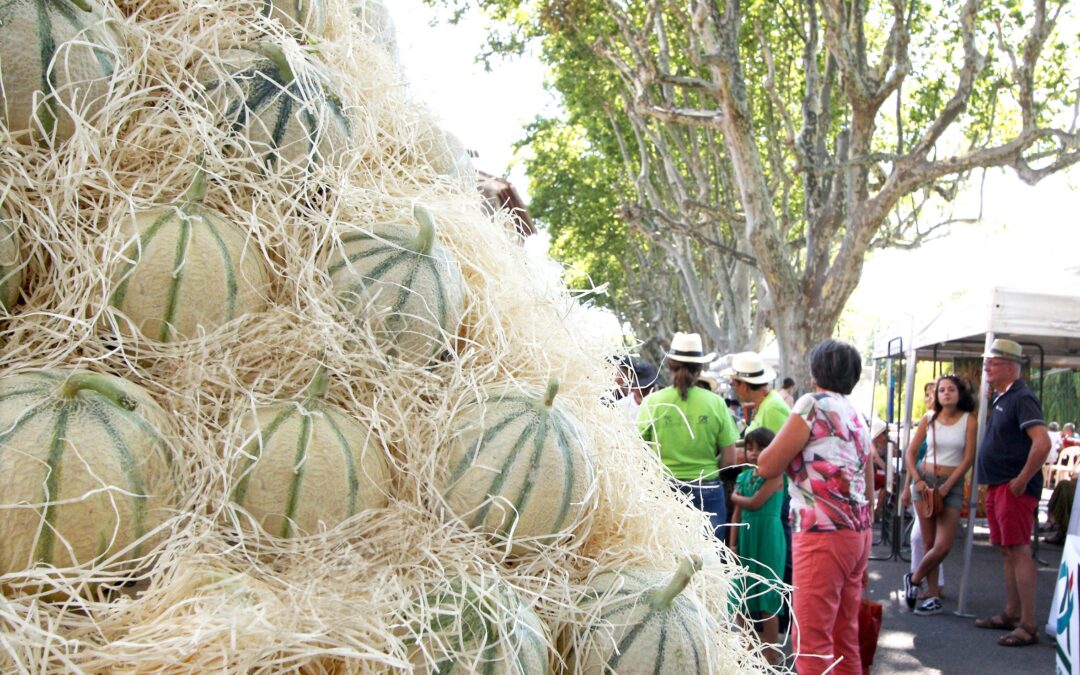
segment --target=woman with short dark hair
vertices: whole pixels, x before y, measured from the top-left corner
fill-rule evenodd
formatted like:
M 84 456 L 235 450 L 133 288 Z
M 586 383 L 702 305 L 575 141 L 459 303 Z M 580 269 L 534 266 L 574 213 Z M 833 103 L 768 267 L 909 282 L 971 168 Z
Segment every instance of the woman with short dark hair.
M 821 673 L 836 664 L 833 673 L 862 674 L 858 634 L 858 611 L 866 574 L 872 534 L 873 467 L 869 434 L 863 418 L 847 398 L 862 374 L 862 360 L 857 350 L 847 342 L 827 339 L 809 352 L 813 391 L 799 398 L 776 438 L 759 457 L 757 473 L 766 480 L 787 473 L 790 480 L 794 593 L 793 598 L 795 667 L 799 674 Z

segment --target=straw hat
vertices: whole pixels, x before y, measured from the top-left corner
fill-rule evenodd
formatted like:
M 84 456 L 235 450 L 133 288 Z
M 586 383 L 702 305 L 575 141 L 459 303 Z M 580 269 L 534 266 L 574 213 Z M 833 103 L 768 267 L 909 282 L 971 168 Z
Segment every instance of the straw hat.
M 767 384 L 776 379 L 776 373 L 771 367 L 767 365 L 759 354 L 755 352 L 744 352 L 732 355 L 731 366 L 720 374 L 727 379 L 738 380 L 751 384 Z
M 983 358 L 999 358 L 1017 362 L 1022 362 L 1022 349 L 1021 345 L 1014 341 L 1006 339 L 995 339 L 987 352 L 983 354 Z
M 709 385 L 710 390 L 715 393 L 719 391 L 719 384 L 718 380 L 711 376 L 703 373 L 704 374 L 699 375 L 697 379 L 698 382 L 704 382 Z
M 689 363 L 701 364 L 711 362 L 715 357 L 715 351 L 704 355 L 701 337 L 700 334 L 676 332 L 671 342 L 671 347 L 667 357 L 671 360 Z

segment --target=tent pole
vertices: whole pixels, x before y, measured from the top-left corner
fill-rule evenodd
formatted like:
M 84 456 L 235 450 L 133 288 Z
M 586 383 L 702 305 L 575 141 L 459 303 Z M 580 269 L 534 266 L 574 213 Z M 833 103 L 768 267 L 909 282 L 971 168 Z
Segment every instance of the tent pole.
M 985 378 L 983 376 L 978 411 L 978 425 L 976 451 L 976 460 L 973 468 L 971 486 L 968 503 L 968 514 L 966 524 L 966 533 L 964 545 L 964 559 L 956 616 L 969 617 L 974 616 L 966 612 L 967 588 L 971 563 L 974 531 L 974 522 L 977 510 L 979 477 L 978 472 L 978 453 L 981 447 L 985 432 L 988 404 L 991 392 Z M 988 353 L 994 339 L 994 332 L 988 331 L 985 338 L 984 353 Z

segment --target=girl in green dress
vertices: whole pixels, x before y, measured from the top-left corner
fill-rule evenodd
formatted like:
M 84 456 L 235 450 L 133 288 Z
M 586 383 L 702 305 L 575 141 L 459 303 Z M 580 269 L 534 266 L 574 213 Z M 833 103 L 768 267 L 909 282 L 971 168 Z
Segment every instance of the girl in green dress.
M 739 475 L 732 501 L 736 508 L 733 520 L 743 526 L 730 528 L 729 546 L 736 551 L 748 572 L 769 582 L 752 581 L 743 585 L 743 595 L 747 611 L 752 618 L 761 622 L 761 638 L 766 644 L 775 645 L 779 642 L 778 616 L 782 603 L 781 581 L 787 549 L 781 517 L 785 478 L 781 476 L 766 480 L 754 477 L 752 465 Z M 745 448 L 747 463 L 756 466 L 759 454 L 773 440 L 774 432 L 760 426 L 746 435 Z M 766 652 L 771 663 L 777 662 L 782 655 L 775 647 Z

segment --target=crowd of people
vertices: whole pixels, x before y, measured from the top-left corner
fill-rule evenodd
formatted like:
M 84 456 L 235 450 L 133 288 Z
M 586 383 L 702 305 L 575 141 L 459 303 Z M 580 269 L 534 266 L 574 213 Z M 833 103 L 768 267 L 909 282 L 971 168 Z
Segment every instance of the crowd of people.
M 698 333 L 675 333 L 665 360 L 671 386 L 659 387 L 657 370 L 646 364 L 625 364 L 626 395 L 619 401 L 666 467 L 673 486 L 708 516 L 714 534 L 735 552 L 748 573 L 739 589 L 745 616 L 756 625 L 774 663 L 782 658 L 778 639 L 790 623 L 791 645 L 798 673 L 862 673 L 857 613 L 867 578 L 876 492 L 882 489 L 889 437 L 886 424 L 860 415 L 848 397 L 862 374 L 863 360 L 852 344 L 828 339 L 810 349 L 808 390 L 797 398 L 792 377 L 774 391 L 777 373 L 755 352 L 736 353 L 719 379 L 702 371 L 717 355 L 706 353 Z M 902 504 L 918 513 L 918 526 L 912 530 L 912 567 L 902 580 L 902 600 L 919 616 L 942 612 L 943 563 L 953 546 L 964 498 L 965 479 L 978 458 L 979 481 L 987 485 L 986 508 L 992 542 L 1002 552 L 1005 608 L 997 615 L 976 620 L 976 626 L 1007 631 L 997 642 L 1004 646 L 1025 646 L 1039 641 L 1034 615 L 1035 571 L 1030 546 L 1043 475 L 1041 467 L 1052 446 L 1037 398 L 1020 378 L 1023 349 L 1014 341 L 996 340 L 984 356 L 984 379 L 994 392 L 982 445 L 977 449 L 976 399 L 964 379 L 947 374 L 926 385 L 927 414 L 919 421 L 902 456 L 907 483 L 901 492 Z M 729 400 L 717 395 L 718 379 L 728 382 Z

